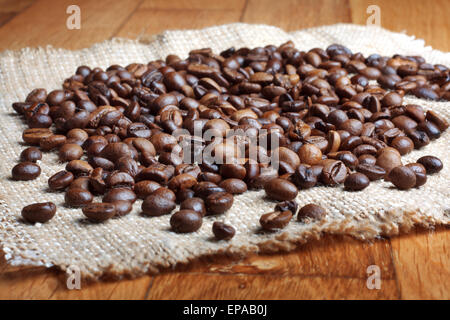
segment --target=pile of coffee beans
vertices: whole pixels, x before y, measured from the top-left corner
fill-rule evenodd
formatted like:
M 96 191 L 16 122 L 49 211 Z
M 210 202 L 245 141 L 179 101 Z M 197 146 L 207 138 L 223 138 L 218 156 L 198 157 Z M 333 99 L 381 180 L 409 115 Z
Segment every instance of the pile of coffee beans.
M 65 205 L 81 208 L 88 219 L 96 223 L 129 214 L 136 199 L 142 199 L 142 213 L 146 216 L 160 216 L 172 213 L 180 203 L 179 210 L 170 217 L 172 230 L 180 233 L 193 232 L 201 228 L 203 216 L 223 214 L 232 207 L 234 195 L 243 193 L 250 189 L 265 189 L 268 198 L 279 202 L 273 211 L 260 217 L 262 229 L 270 231 L 284 228 L 299 210 L 294 200 L 300 191 L 317 185 L 334 186 L 342 185 L 350 192 L 360 191 L 368 187 L 371 181 L 384 179 L 400 189 L 419 187 L 426 183 L 427 175 L 439 172 L 443 166 L 440 160 L 432 156 L 421 157 L 416 163 L 403 164 L 402 156 L 429 143 L 448 128 L 448 121 L 432 110 L 425 111 L 420 105 L 404 104 L 403 97 L 408 94 L 431 100 L 450 100 L 450 69 L 443 65 L 427 63 L 422 57 L 397 55 L 387 57 L 374 54 L 366 57 L 336 43 L 325 49 L 314 48 L 306 52 L 296 49 L 291 41 L 278 46 L 228 49 L 218 54 L 208 48 L 191 51 L 186 59 L 173 55 L 146 64 L 134 63 L 127 66 L 112 65 L 106 69 L 79 66 L 74 75 L 64 81 L 62 88 L 49 92 L 41 88 L 31 91 L 24 102 L 16 102 L 12 106 L 25 120 L 29 127 L 22 134 L 24 142 L 30 146 L 20 154 L 20 163 L 12 169 L 12 178 L 18 180 L 29 180 L 37 178 L 41 171 L 38 164 L 44 152 L 54 151 L 66 165 L 64 170 L 54 173 L 47 182 L 50 190 L 65 192 Z M 25 219 L 32 222 L 45 222 L 53 217 L 56 207 L 50 203 L 26 206 L 22 212 Z M 310 203 L 298 212 L 298 220 L 303 222 L 322 218 L 327 214 L 323 208 Z M 217 239 L 231 239 L 235 233 L 234 227 L 217 221 L 211 230 Z M 186 159 L 185 145 L 196 155 L 210 148 L 215 160 L 205 158 L 201 161 L 191 155 Z M 206 131 L 214 132 L 214 140 L 203 136 Z M 235 130 L 245 131 L 246 135 L 236 138 Z M 256 158 L 250 156 L 250 147 L 256 147 Z M 94 196 L 102 196 L 102 203 L 94 203 Z M 174 134 L 184 128 L 184 135 Z

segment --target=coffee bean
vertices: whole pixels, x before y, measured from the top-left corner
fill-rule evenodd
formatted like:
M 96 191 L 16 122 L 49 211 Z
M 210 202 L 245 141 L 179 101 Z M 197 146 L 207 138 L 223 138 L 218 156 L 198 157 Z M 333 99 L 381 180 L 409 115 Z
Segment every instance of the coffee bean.
M 317 176 L 314 172 L 312 168 L 303 164 L 300 164 L 295 172 L 293 176 L 293 181 L 295 182 L 296 186 L 300 188 L 301 189 L 305 189 L 310 188 L 316 185 L 317 183 Z
M 34 147 L 30 147 L 23 150 L 20 155 L 20 161 L 23 162 L 32 162 L 36 163 L 37 161 L 42 159 L 42 154 L 40 150 L 38 148 Z
M 116 208 L 114 204 L 110 203 L 90 203 L 83 207 L 82 210 L 83 214 L 90 220 L 94 222 L 103 222 L 113 217 L 116 213 Z
M 411 169 L 405 166 L 399 166 L 394 168 L 390 171 L 390 172 L 388 176 L 389 181 L 393 183 L 398 189 L 405 190 L 409 189 L 415 186 L 416 184 L 416 177 L 415 172 Z
M 283 201 L 281 202 L 276 205 L 274 210 L 277 211 L 285 211 L 289 210 L 294 216 L 297 213 L 298 209 L 298 205 L 296 201 L 294 200 L 286 200 L 288 201 Z
M 73 160 L 78 160 L 82 157 L 83 153 L 83 149 L 78 145 L 76 144 L 68 143 L 63 145 L 62 145 L 59 150 L 59 157 L 60 161 L 65 162 Z
M 74 180 L 74 175 L 70 172 L 64 170 L 55 174 L 48 179 L 48 184 L 50 189 L 53 190 L 63 190 L 69 186 Z
M 414 171 L 414 172 L 416 176 L 416 182 L 415 187 L 417 188 L 425 184 L 427 180 L 427 173 L 425 168 L 422 164 L 418 163 L 410 163 L 405 166 Z
M 112 203 L 116 201 L 126 201 L 135 202 L 137 198 L 135 193 L 131 190 L 128 188 L 115 188 L 110 190 L 104 195 L 104 196 L 102 200 L 104 202 Z
M 195 192 L 191 189 L 182 189 L 177 191 L 176 196 L 177 203 L 180 203 L 187 199 L 193 198 L 195 196 Z
M 344 186 L 345 184 L 345 189 L 353 191 L 359 191 L 365 189 L 370 183 L 370 182 L 369 178 L 365 175 L 361 173 L 353 173 L 349 175 L 348 175 L 345 181 Z
M 110 188 L 128 188 L 133 189 L 133 188 L 135 184 L 133 177 L 127 173 L 126 172 L 114 171 L 109 175 L 105 181 L 107 187 Z
M 147 197 L 146 197 L 141 206 L 143 214 L 150 216 L 159 216 L 163 215 L 168 214 L 175 208 L 176 204 L 174 200 L 155 194 L 153 194 Z
M 63 135 L 50 135 L 52 136 L 44 137 L 42 138 L 39 143 L 41 149 L 45 151 L 49 151 L 53 149 L 58 148 L 66 143 L 67 138 Z
M 214 235 L 217 240 L 229 240 L 234 237 L 236 231 L 233 226 L 226 224 L 225 223 L 217 221 L 213 223 L 212 230 Z
M 25 181 L 30 180 L 34 180 L 40 175 L 41 171 L 40 167 L 36 164 L 32 162 L 22 162 L 13 167 L 12 172 L 12 178 L 15 180 L 21 180 Z
M 262 228 L 265 230 L 270 231 L 274 231 L 285 228 L 289 223 L 292 218 L 293 215 L 291 211 L 287 210 L 285 211 L 276 211 L 267 213 L 262 215 L 259 220 Z
M 75 177 L 86 176 L 88 176 L 93 170 L 92 166 L 87 162 L 82 160 L 72 160 L 67 164 L 65 169 L 70 172 L 74 174 Z
M 206 197 L 205 202 L 206 207 L 207 211 L 207 215 L 212 215 L 221 214 L 225 212 L 229 209 L 230 209 L 233 203 L 233 198 L 232 194 L 225 192 L 215 192 L 217 193 L 213 193 Z
M 204 201 L 200 198 L 194 197 L 193 198 L 185 199 L 180 205 L 180 209 L 186 209 L 193 210 L 204 216 L 206 215 L 206 209 Z
M 415 129 L 411 130 L 406 131 L 406 132 L 408 136 L 413 142 L 416 149 L 419 149 L 429 144 L 430 142 L 430 140 L 428 136 L 425 132 L 418 130 L 413 130 Z
M 296 186 L 292 183 L 287 180 L 279 178 L 275 178 L 266 183 L 264 187 L 267 196 L 272 199 L 281 201 L 294 199 L 298 195 L 298 190 Z
M 416 161 L 421 164 L 425 167 L 427 174 L 433 174 L 438 172 L 442 170 L 443 166 L 443 165 L 442 161 L 438 158 L 434 156 L 423 156 Z
M 172 228 L 172 230 L 178 233 L 189 233 L 197 231 L 201 227 L 202 223 L 202 216 L 198 212 L 191 210 L 180 210 L 172 215 L 170 220 L 170 224 Z
M 33 223 L 37 222 L 41 223 L 45 223 L 53 218 L 56 212 L 56 205 L 52 202 L 47 202 L 43 203 L 35 203 L 24 207 L 21 213 L 23 218 L 27 221 Z
M 241 194 L 247 191 L 247 184 L 243 181 L 239 179 L 230 178 L 230 179 L 223 180 L 223 181 L 219 183 L 219 187 L 220 187 L 226 190 L 226 192 L 233 194 Z
M 390 147 L 385 147 L 387 148 L 380 149 L 378 153 L 376 164 L 384 169 L 385 169 L 386 173 L 389 173 L 391 169 L 395 167 L 400 166 L 402 165 L 401 156 L 399 152 L 395 149 Z
M 68 186 L 70 187 L 68 188 L 89 190 L 89 178 L 87 177 L 81 177 L 74 179 L 72 183 Z
M 65 204 L 71 207 L 82 207 L 92 202 L 93 200 L 93 196 L 88 190 L 79 188 L 70 188 L 66 191 L 65 196 Z
M 314 204 L 307 204 L 300 209 L 298 215 L 298 221 L 299 221 L 320 220 L 324 218 L 327 214 L 326 210 L 322 207 L 318 205 Z
M 115 207 L 115 215 L 116 217 L 120 217 L 126 215 L 132 211 L 132 202 L 130 201 L 119 200 L 117 201 L 111 202 Z
M 375 165 L 377 158 L 371 155 L 365 154 L 358 157 L 358 164 L 373 165 Z
M 134 191 L 139 199 L 144 199 L 155 191 L 161 187 L 162 186 L 158 183 L 154 181 L 148 180 L 138 181 L 134 186 Z
M 441 132 L 443 132 L 447 129 L 449 125 L 447 120 L 435 112 L 431 110 L 428 110 L 426 113 L 426 119 L 433 123 L 438 127 Z
M 347 167 L 342 163 L 344 162 L 331 160 L 326 163 L 323 168 L 321 176 L 321 179 L 325 185 L 334 185 L 339 184 L 344 182 L 347 176 Z
M 193 187 L 193 191 L 195 192 L 195 196 L 200 198 L 205 199 L 211 194 L 221 192 L 226 192 L 225 188 L 220 187 L 214 183 L 207 181 L 202 181 Z
M 401 155 L 404 155 L 410 152 L 414 149 L 414 145 L 413 141 L 409 138 L 405 136 L 399 136 L 395 138 L 394 138 L 391 143 L 391 147 L 392 147 L 398 150 Z
M 314 145 L 312 144 L 305 144 L 299 149 L 298 153 L 301 163 L 312 165 L 317 164 L 322 158 L 322 153 L 320 149 Z
M 358 172 L 362 173 L 367 176 L 370 180 L 371 181 L 378 180 L 382 178 L 386 175 L 386 170 L 383 168 L 377 165 L 376 165 L 359 164 L 356 169 Z
M 52 131 L 50 129 L 46 128 L 31 128 L 23 131 L 22 138 L 25 143 L 35 145 L 39 145 L 41 139 L 53 135 Z

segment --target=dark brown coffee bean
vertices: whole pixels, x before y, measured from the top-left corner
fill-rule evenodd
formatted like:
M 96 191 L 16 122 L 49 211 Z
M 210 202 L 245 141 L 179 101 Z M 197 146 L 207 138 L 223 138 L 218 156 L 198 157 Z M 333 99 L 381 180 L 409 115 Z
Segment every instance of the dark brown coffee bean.
M 305 189 L 310 188 L 316 185 L 317 183 L 317 176 L 314 172 L 312 168 L 303 164 L 300 164 L 296 170 L 293 176 L 293 180 L 297 187 L 301 189 Z
M 193 210 L 204 216 L 206 215 L 206 209 L 204 201 L 200 198 L 195 197 L 184 200 L 180 205 L 180 209 L 186 209 Z
M 135 202 L 137 198 L 135 193 L 131 190 L 128 188 L 115 188 L 108 191 L 103 198 L 102 201 L 105 202 L 111 203 L 117 201 L 126 201 Z
M 288 201 L 283 201 L 279 203 L 276 205 L 274 210 L 277 211 L 285 211 L 289 210 L 294 216 L 297 212 L 298 210 L 298 205 L 296 201 L 294 200 L 286 200 Z
M 136 158 L 136 150 L 133 148 L 122 142 L 117 142 L 113 143 L 110 143 L 103 148 L 101 152 L 100 156 L 105 158 L 114 162 L 123 157 Z
M 221 187 L 225 189 L 227 193 L 236 194 L 241 194 L 247 191 L 247 184 L 243 181 L 239 179 L 230 178 L 230 179 L 223 180 L 223 181 L 219 183 L 219 187 Z
M 198 183 L 195 177 L 188 173 L 184 173 L 174 177 L 168 182 L 168 186 L 172 191 L 176 192 L 181 189 L 187 189 L 191 188 Z
M 361 173 L 353 173 L 348 176 L 347 177 L 344 184 L 345 185 L 345 189 L 353 191 L 359 191 L 365 189 L 370 183 L 370 182 L 369 178 L 365 175 Z
M 316 146 L 312 144 L 305 144 L 299 149 L 298 153 L 301 163 L 312 165 L 317 164 L 321 159 L 322 161 L 322 151 Z
M 260 217 L 260 221 L 261 227 L 265 230 L 270 231 L 274 231 L 285 228 L 289 223 L 292 218 L 293 215 L 291 211 L 287 210 L 285 211 L 277 211 L 271 212 L 264 214 Z
M 437 126 L 432 122 L 426 120 L 418 124 L 417 129 L 426 133 L 431 140 L 436 139 L 440 137 L 441 133 L 441 132 Z
M 39 145 L 41 139 L 45 137 L 49 137 L 49 136 L 53 135 L 53 133 L 50 129 L 46 128 L 31 128 L 23 131 L 22 138 L 25 143 L 33 145 Z
M 443 166 L 443 165 L 442 161 L 438 158 L 434 156 L 423 156 L 416 161 L 421 164 L 425 167 L 427 174 L 433 174 L 438 172 L 442 170 Z
M 298 221 L 319 220 L 320 220 L 325 217 L 327 213 L 325 209 L 322 207 L 318 205 L 314 204 L 307 204 L 300 209 L 298 215 Z
M 150 216 L 159 216 L 163 215 L 168 214 L 174 209 L 176 205 L 175 201 L 159 195 L 157 194 L 153 194 L 147 197 L 146 197 L 141 206 L 143 214 Z
M 441 132 L 443 132 L 447 129 L 449 125 L 447 120 L 435 112 L 431 110 L 428 110 L 426 113 L 426 119 L 433 123 L 438 127 Z
M 221 192 L 225 192 L 227 191 L 223 188 L 219 187 L 219 186 L 212 182 L 206 181 L 202 181 L 193 187 L 193 191 L 195 192 L 195 196 L 200 198 L 205 199 L 211 194 Z
M 40 167 L 36 164 L 32 162 L 22 162 L 13 167 L 12 172 L 12 178 L 15 180 L 21 180 L 25 181 L 30 180 L 34 180 L 40 175 L 41 171 Z
M 226 224 L 222 222 L 217 221 L 213 223 L 212 230 L 214 235 L 217 240 L 229 240 L 234 237 L 236 231 L 234 227 L 230 225 Z
M 393 167 L 401 166 L 402 164 L 401 156 L 399 152 L 395 149 L 390 147 L 386 147 L 379 150 L 378 152 L 376 164 L 384 169 L 385 169 L 386 173 L 389 173 L 391 169 L 395 168 Z
M 245 178 L 246 174 L 246 170 L 244 166 L 240 164 L 226 164 L 226 163 L 222 165 L 220 169 L 220 173 L 224 179 L 233 178 L 242 180 Z
M 50 135 L 52 136 L 44 137 L 42 138 L 39 143 L 40 144 L 40 148 L 45 151 L 49 151 L 60 147 L 66 143 L 66 136 L 62 135 Z
M 210 215 L 221 214 L 225 212 L 232 207 L 233 201 L 234 199 L 232 194 L 225 192 L 215 192 L 217 193 L 213 193 L 206 197 L 205 202 L 206 207 L 207 211 L 207 215 Z
M 323 168 L 321 176 L 321 179 L 325 185 L 334 185 L 339 184 L 344 182 L 346 178 L 348 173 L 347 168 L 343 162 L 331 160 L 326 163 Z
M 128 188 L 133 189 L 133 188 L 135 184 L 133 177 L 131 176 L 127 173 L 126 172 L 114 171 L 109 175 L 105 181 L 107 187 L 110 188 Z
M 430 140 L 428 136 L 425 132 L 418 130 L 416 130 L 412 129 L 414 130 L 409 130 L 406 132 L 409 138 L 413 141 L 414 145 L 415 148 L 419 149 L 429 144 L 430 142 Z
M 162 186 L 160 184 L 154 181 L 148 180 L 138 181 L 134 186 L 134 191 L 139 199 L 144 199 Z
M 65 143 L 67 144 L 62 145 L 59 150 L 59 153 L 58 153 L 60 161 L 65 162 L 73 160 L 78 160 L 82 157 L 83 153 L 83 150 L 79 145 L 70 143 Z
M 409 138 L 405 136 L 397 136 L 397 137 L 393 139 L 390 146 L 398 150 L 401 155 L 404 155 L 410 152 L 414 149 L 414 145 L 413 141 Z
M 182 189 L 177 191 L 176 196 L 177 203 L 180 203 L 187 199 L 193 198 L 195 196 L 195 192 L 191 189 Z
M 89 190 L 89 177 L 81 177 L 74 179 L 72 183 L 69 186 L 69 188 L 78 189 L 82 189 L 90 191 Z
M 43 203 L 35 203 L 24 207 L 21 213 L 23 218 L 27 221 L 33 223 L 39 222 L 40 223 L 44 223 L 52 219 L 56 212 L 56 205 L 52 202 L 47 202 Z
M 93 171 L 93 167 L 87 162 L 82 160 L 72 160 L 67 164 L 65 169 L 68 171 L 73 173 L 75 177 L 85 176 L 89 176 L 92 171 Z
M 394 168 L 390 171 L 390 172 L 388 176 L 389 181 L 393 183 L 398 189 L 405 190 L 409 189 L 415 186 L 416 184 L 416 177 L 415 172 L 411 169 L 405 166 L 399 166 Z
M 40 150 L 38 148 L 34 147 L 30 147 L 23 150 L 20 155 L 20 161 L 23 162 L 31 162 L 36 163 L 37 161 L 42 159 L 42 154 Z
M 115 217 L 119 217 L 124 216 L 131 212 L 133 207 L 132 206 L 132 202 L 128 201 L 119 200 L 111 203 L 112 204 L 115 206 Z
M 382 178 L 386 175 L 386 170 L 383 168 L 379 166 L 375 165 L 359 164 L 356 168 L 357 171 L 367 176 L 371 181 L 378 180 Z
M 189 233 L 197 231 L 201 227 L 202 223 L 202 216 L 198 212 L 191 210 L 180 210 L 172 215 L 170 220 L 170 224 L 172 228 L 172 230 L 178 233 Z
M 87 190 L 86 189 L 74 188 L 70 188 L 66 191 L 65 196 L 65 204 L 71 207 L 82 207 L 92 202 L 93 201 L 93 197 L 91 193 Z
M 116 208 L 114 204 L 110 203 L 90 203 L 83 207 L 82 210 L 83 214 L 90 220 L 94 222 L 103 222 L 113 217 L 116 213 Z
M 55 174 L 48 179 L 48 184 L 50 189 L 53 190 L 63 190 L 69 186 L 74 180 L 74 175 L 70 172 L 64 170 Z
M 417 188 L 425 184 L 427 180 L 427 173 L 425 168 L 422 164 L 418 163 L 410 163 L 405 166 L 414 171 L 414 172 L 416 176 L 416 182 L 415 187 Z
M 272 199 L 281 201 L 288 200 L 292 200 L 298 195 L 298 190 L 296 186 L 292 183 L 287 180 L 279 178 L 275 178 L 266 183 L 264 187 L 267 196 Z

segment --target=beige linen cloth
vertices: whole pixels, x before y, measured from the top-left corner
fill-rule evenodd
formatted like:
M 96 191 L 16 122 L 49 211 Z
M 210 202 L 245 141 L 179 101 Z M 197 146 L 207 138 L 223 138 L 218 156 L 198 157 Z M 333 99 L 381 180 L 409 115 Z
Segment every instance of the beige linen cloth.
M 426 186 L 406 191 L 397 190 L 386 182 L 371 183 L 363 192 L 345 192 L 342 187 L 317 187 L 299 192 L 298 201 L 301 206 L 313 202 L 326 208 L 329 215 L 322 221 L 305 225 L 293 219 L 285 229 L 274 233 L 261 233 L 259 227 L 259 216 L 273 209 L 275 203 L 264 199 L 264 191 L 249 192 L 236 197 L 233 207 L 222 216 L 206 217 L 200 230 L 191 234 L 177 234 L 170 231 L 170 215 L 149 218 L 140 215 L 141 201 L 137 201 L 131 214 L 119 219 L 112 219 L 102 224 L 93 224 L 86 221 L 80 209 L 64 208 L 64 193 L 48 193 L 46 179 L 64 167 L 53 153 L 45 153 L 41 162 L 42 174 L 35 181 L 19 182 L 10 180 L 10 172 L 24 146 L 20 137 L 26 124 L 12 111 L 11 103 L 24 100 L 30 89 L 43 87 L 50 91 L 61 87 L 63 80 L 74 73 L 78 65 L 98 66 L 105 68 L 112 64 L 126 65 L 132 62 L 144 63 L 173 53 L 185 58 L 191 49 L 209 47 L 218 52 L 229 47 L 277 45 L 291 39 L 300 50 L 308 50 L 315 47 L 325 48 L 332 43 L 339 43 L 364 54 L 378 53 L 389 56 L 397 53 L 409 55 L 422 55 L 430 62 L 450 66 L 450 54 L 424 47 L 424 42 L 413 37 L 378 28 L 343 24 L 315 28 L 288 33 L 271 26 L 243 24 L 239 23 L 198 30 L 168 31 L 150 39 L 133 40 L 115 39 L 94 45 L 90 48 L 76 51 L 51 48 L 26 48 L 19 51 L 0 52 L 0 176 L 0 243 L 9 264 L 16 266 L 56 266 L 63 270 L 76 266 L 86 278 L 97 279 L 105 275 L 126 276 L 137 276 L 190 261 L 201 256 L 219 253 L 241 254 L 294 249 L 297 245 L 327 233 L 350 235 L 363 240 L 396 235 L 418 225 L 429 227 L 440 224 L 448 225 L 450 220 L 449 180 L 450 174 L 449 150 L 450 130 L 427 146 L 404 157 L 404 163 L 413 162 L 421 156 L 431 154 L 444 160 L 444 169 L 438 174 L 429 177 Z M 20 211 L 27 203 L 53 201 L 57 206 L 57 215 L 49 223 L 31 225 L 20 220 Z M 223 221 L 234 226 L 238 232 L 230 242 L 214 241 L 211 230 L 213 221 Z M 432 102 L 406 97 L 404 102 L 421 104 L 425 109 L 431 108 L 448 119 L 450 114 L 450 102 Z

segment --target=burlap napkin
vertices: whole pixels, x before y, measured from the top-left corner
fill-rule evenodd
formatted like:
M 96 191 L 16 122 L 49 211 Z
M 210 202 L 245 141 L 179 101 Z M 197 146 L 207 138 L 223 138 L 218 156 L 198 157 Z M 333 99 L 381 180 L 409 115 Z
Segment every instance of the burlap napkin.
M 288 33 L 274 27 L 260 25 L 232 24 L 199 30 L 168 31 L 150 39 L 137 41 L 115 39 L 95 45 L 88 49 L 73 51 L 51 48 L 26 48 L 19 51 L 7 51 L 0 54 L 0 150 L 1 154 L 0 169 L 0 242 L 9 263 L 18 266 L 57 266 L 64 270 L 73 265 L 80 269 L 84 277 L 97 279 L 105 274 L 137 276 L 214 253 L 242 253 L 283 250 L 289 250 L 311 238 L 318 238 L 325 233 L 347 234 L 363 239 L 395 235 L 417 225 L 430 226 L 449 223 L 450 202 L 449 197 L 449 130 L 440 138 L 421 150 L 413 152 L 404 158 L 405 163 L 414 161 L 422 155 L 433 154 L 444 160 L 444 168 L 439 174 L 429 177 L 428 183 L 419 189 L 398 191 L 385 182 L 372 183 L 365 191 L 355 193 L 343 191 L 342 187 L 318 187 L 298 193 L 298 202 L 303 205 L 313 201 L 329 210 L 327 218 L 319 223 L 303 224 L 293 220 L 286 229 L 275 233 L 260 233 L 258 217 L 273 208 L 274 203 L 264 199 L 264 192 L 249 192 L 237 197 L 233 206 L 224 216 L 206 217 L 200 230 L 192 234 L 176 234 L 170 231 L 169 216 L 152 218 L 140 216 L 140 200 L 136 204 L 132 213 L 120 219 L 113 219 L 103 224 L 91 224 L 85 221 L 80 209 L 63 208 L 64 193 L 48 193 L 47 178 L 64 167 L 53 153 L 45 153 L 41 163 L 42 173 L 38 179 L 28 182 L 10 181 L 10 173 L 23 147 L 21 134 L 26 125 L 12 112 L 11 103 L 24 100 L 28 92 L 35 87 L 44 87 L 48 90 L 59 88 L 65 78 L 73 74 L 78 65 L 99 66 L 105 68 L 112 64 L 126 65 L 132 62 L 146 62 L 164 57 L 171 52 L 185 58 L 190 49 L 210 47 L 217 52 L 229 47 L 278 45 L 288 40 L 294 41 L 298 49 L 307 50 L 314 47 L 325 47 L 332 43 L 341 43 L 356 52 L 390 55 L 397 53 L 424 56 L 428 62 L 450 65 L 450 55 L 424 46 L 424 42 L 403 34 L 393 33 L 380 28 L 349 25 L 328 26 Z M 25 204 L 53 200 L 59 207 L 54 219 L 45 224 L 29 225 L 20 220 L 20 211 Z M 229 242 L 217 242 L 212 239 L 211 225 L 216 220 L 225 221 L 237 229 L 236 236 Z M 406 96 L 406 102 L 420 104 L 450 118 L 450 102 L 428 102 Z

